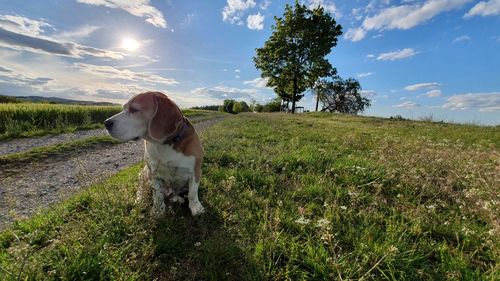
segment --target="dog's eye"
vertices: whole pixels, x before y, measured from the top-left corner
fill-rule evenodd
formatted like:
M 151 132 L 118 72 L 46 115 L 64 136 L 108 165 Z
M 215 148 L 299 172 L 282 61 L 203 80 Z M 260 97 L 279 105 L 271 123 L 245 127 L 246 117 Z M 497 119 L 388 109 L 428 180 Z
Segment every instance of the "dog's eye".
M 139 110 L 133 107 L 129 107 L 128 111 L 130 112 L 128 113 L 134 113 L 138 111 Z

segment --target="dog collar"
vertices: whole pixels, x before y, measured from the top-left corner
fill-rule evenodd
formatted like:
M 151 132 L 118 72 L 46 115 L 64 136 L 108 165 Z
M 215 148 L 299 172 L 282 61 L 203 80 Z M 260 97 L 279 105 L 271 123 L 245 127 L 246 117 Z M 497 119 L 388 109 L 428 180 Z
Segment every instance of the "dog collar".
M 178 133 L 171 138 L 167 138 L 163 143 L 164 144 L 166 144 L 170 145 L 175 144 L 181 141 L 185 134 L 186 130 L 188 126 L 188 123 L 184 117 L 183 119 L 183 123 L 184 123 L 179 133 Z

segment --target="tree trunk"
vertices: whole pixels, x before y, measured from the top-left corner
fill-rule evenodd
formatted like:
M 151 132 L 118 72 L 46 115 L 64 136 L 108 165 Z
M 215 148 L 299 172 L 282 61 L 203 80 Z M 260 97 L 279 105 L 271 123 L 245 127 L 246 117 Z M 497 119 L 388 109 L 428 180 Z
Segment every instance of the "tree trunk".
M 316 113 L 318 111 L 319 99 L 319 93 L 317 93 L 316 105 L 315 109 Z
M 295 103 L 297 91 L 298 90 L 297 87 L 297 79 L 298 78 L 294 77 L 293 84 L 293 89 L 292 106 L 292 114 L 296 113 L 295 112 Z

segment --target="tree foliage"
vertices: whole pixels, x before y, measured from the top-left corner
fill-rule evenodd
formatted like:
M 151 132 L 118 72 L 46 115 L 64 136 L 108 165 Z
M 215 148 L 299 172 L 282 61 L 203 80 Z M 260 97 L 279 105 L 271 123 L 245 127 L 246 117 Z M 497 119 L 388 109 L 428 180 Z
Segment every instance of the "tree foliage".
M 371 102 L 368 98 L 361 96 L 361 88 L 360 84 L 356 79 L 352 78 L 343 79 L 339 77 L 335 77 L 332 81 L 323 80 L 316 84 L 314 89 L 319 99 L 323 106 L 322 111 L 356 114 L 363 111 L 371 105 Z
M 232 110 L 234 114 L 235 113 L 247 112 L 249 111 L 249 107 L 247 103 L 243 101 L 239 101 L 241 102 L 234 102 Z
M 275 17 L 276 24 L 272 27 L 273 32 L 262 48 L 257 48 L 254 60 L 255 66 L 262 71 L 261 76 L 268 79 L 267 86 L 273 87 L 277 95 L 286 101 L 292 101 L 292 113 L 295 109 L 295 102 L 301 99 L 305 90 L 312 87 L 318 78 L 330 75 L 334 75 L 336 71 L 325 57 L 337 43 L 337 37 L 342 34 L 341 26 L 321 7 L 311 10 L 296 1 L 294 7 L 287 4 L 283 17 Z
M 242 112 L 247 112 L 249 111 L 249 107 L 247 103 L 243 101 L 238 102 L 232 99 L 226 99 L 220 107 L 219 106 L 219 111 L 235 114 Z

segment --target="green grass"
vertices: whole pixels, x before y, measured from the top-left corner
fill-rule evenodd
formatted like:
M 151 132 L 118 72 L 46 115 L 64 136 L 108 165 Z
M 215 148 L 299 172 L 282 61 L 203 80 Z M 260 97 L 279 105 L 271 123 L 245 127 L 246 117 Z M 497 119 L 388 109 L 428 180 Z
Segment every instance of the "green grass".
M 200 196 L 208 211 L 200 217 L 192 218 L 186 206 L 174 206 L 162 220 L 152 220 L 147 211 L 133 204 L 140 165 L 136 165 L 85 191 L 66 202 L 29 220 L 18 222 L 0 234 L 0 279 L 11 280 L 65 279 L 188 280 L 435 280 L 498 280 L 500 276 L 499 257 L 499 173 L 498 128 L 439 124 L 322 114 L 285 115 L 281 114 L 244 114 L 227 119 L 201 134 L 206 153 Z
M 73 132 L 77 130 L 103 128 L 103 123 L 106 119 L 122 110 L 121 106 L 94 106 L 32 103 L 14 103 L 0 104 L 0 140 L 16 138 L 29 137 L 68 132 Z M 193 117 L 216 116 L 217 112 L 187 109 L 182 112 L 189 117 Z

